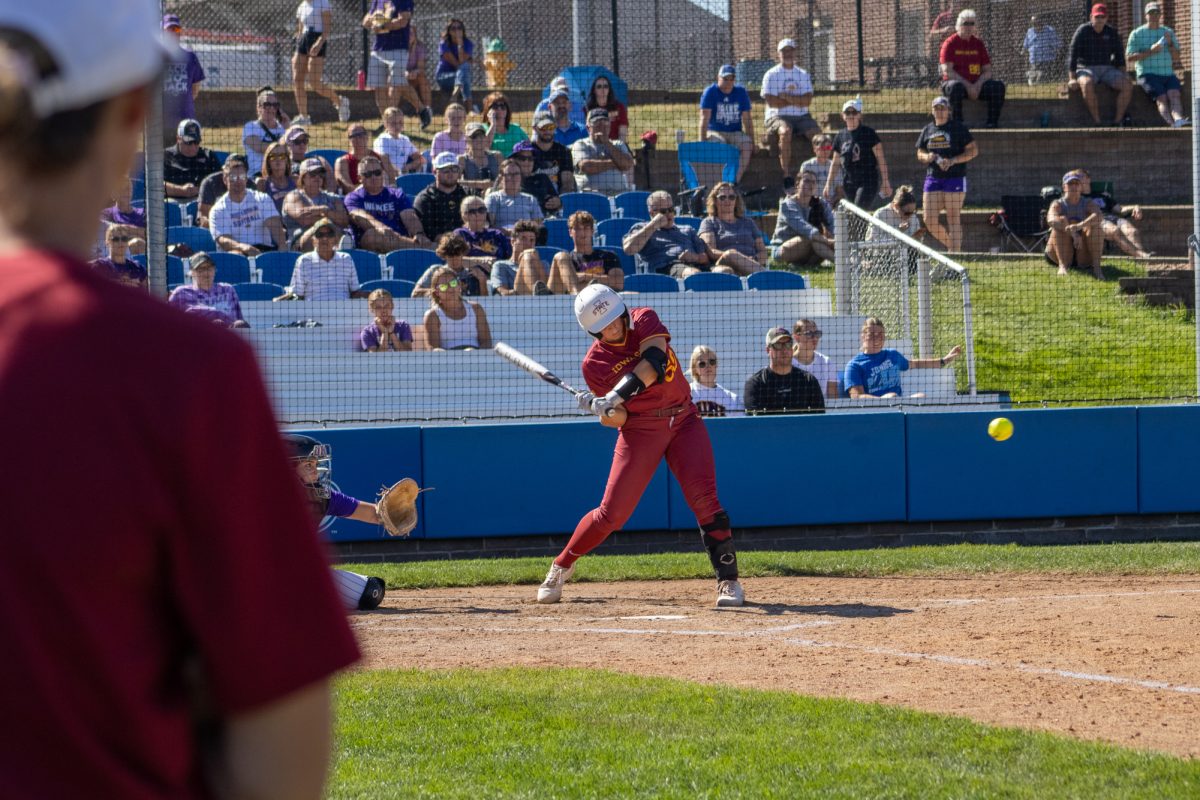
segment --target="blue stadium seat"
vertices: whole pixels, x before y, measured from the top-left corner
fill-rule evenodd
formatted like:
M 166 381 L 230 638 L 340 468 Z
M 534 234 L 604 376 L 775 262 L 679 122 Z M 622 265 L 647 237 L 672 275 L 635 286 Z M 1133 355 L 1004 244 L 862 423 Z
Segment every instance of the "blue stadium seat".
M 648 293 L 658 292 L 662 293 L 679 292 L 678 280 L 668 275 L 649 273 L 627 275 L 624 284 L 624 290 Z
M 216 267 L 215 281 L 232 284 L 253 282 L 253 272 L 249 260 L 243 255 L 238 253 L 214 251 L 209 253 Z
M 167 244 L 185 243 L 195 252 L 203 251 L 208 252 L 215 252 L 217 248 L 212 236 L 207 228 L 188 226 L 176 226 L 167 228 Z
M 174 226 L 180 226 L 184 225 L 184 216 L 183 207 L 178 203 L 171 201 L 166 201 L 164 205 L 165 209 L 165 223 L 168 228 Z
M 183 260 L 175 256 L 167 255 L 167 281 L 168 287 L 173 288 L 178 285 L 185 283 L 185 276 Z M 148 257 L 144 254 L 130 256 L 130 259 L 140 264 L 144 267 L 148 267 Z
M 649 220 L 649 212 L 647 206 L 647 202 L 650 192 L 637 190 L 639 191 L 627 191 L 616 196 L 613 201 L 619 217 L 645 220 Z
M 721 165 L 721 181 L 735 183 L 741 154 L 738 149 L 730 145 L 718 142 L 697 142 L 682 142 L 677 150 L 682 180 L 686 189 L 697 189 L 701 185 L 695 169 L 697 163 Z
M 576 211 L 584 210 L 589 212 L 599 222 L 613 217 L 612 204 L 607 196 L 594 192 L 568 192 L 559 196 L 562 202 L 562 217 L 567 218 Z
M 385 257 L 386 264 L 390 269 L 391 279 L 416 282 L 432 265 L 443 263 L 441 257 L 431 250 L 423 249 L 405 249 L 388 252 Z
M 253 265 L 258 273 L 261 281 L 286 286 L 290 284 L 294 269 L 295 262 L 300 253 L 285 251 L 273 251 L 259 254 L 254 260 Z
M 337 159 L 346 154 L 346 151 L 329 148 L 323 149 L 306 150 L 305 158 L 314 157 L 324 158 L 333 168 Z
M 354 262 L 359 283 L 381 279 L 383 276 L 381 259 L 378 253 L 360 249 L 353 249 L 344 251 L 350 255 Z
M 612 252 L 617 256 L 623 271 L 626 276 L 632 275 L 636 273 L 636 263 L 634 257 L 626 254 L 621 247 L 605 246 L 596 246 L 595 249 Z
M 573 241 L 570 236 L 568 224 L 565 219 L 552 218 L 542 221 L 547 233 L 547 245 L 567 250 L 573 249 L 574 245 Z
M 217 160 L 219 164 L 223 167 L 226 160 L 229 157 L 230 153 L 229 151 L 217 150 L 212 150 L 213 154 Z
M 189 225 L 194 225 L 198 212 L 198 208 L 199 204 L 198 199 L 184 204 L 183 209 Z
M 370 292 L 376 289 L 384 289 L 390 292 L 396 298 L 410 298 L 415 287 L 415 282 L 406 280 L 398 280 L 378 279 L 362 283 L 360 287 L 362 291 Z
M 705 272 L 692 275 L 684 279 L 684 290 L 692 292 L 725 291 L 741 291 L 743 287 L 740 276 L 726 273 Z
M 426 172 L 416 172 L 399 175 L 396 180 L 396 186 L 405 192 L 410 198 L 414 197 L 423 189 L 435 181 L 435 177 L 432 173 Z
M 689 226 L 698 233 L 702 218 L 689 216 L 677 216 L 675 219 L 676 226 Z
M 545 266 L 548 270 L 554 258 L 558 253 L 565 252 L 565 249 L 551 246 L 539 246 L 536 249 L 544 266 Z
M 773 290 L 802 289 L 806 288 L 803 276 L 797 273 L 784 270 L 765 270 L 751 274 L 747 279 L 747 287 L 752 290 Z
M 262 283 L 238 283 L 233 285 L 240 301 L 244 302 L 263 301 L 269 301 L 285 293 L 284 287 L 272 282 Z
M 645 220 L 621 217 L 606 220 L 597 224 L 596 229 L 596 240 L 597 244 L 621 248 L 623 238 L 633 226 L 643 223 Z
M 140 178 L 131 179 L 131 200 L 145 200 L 146 193 L 145 180 Z

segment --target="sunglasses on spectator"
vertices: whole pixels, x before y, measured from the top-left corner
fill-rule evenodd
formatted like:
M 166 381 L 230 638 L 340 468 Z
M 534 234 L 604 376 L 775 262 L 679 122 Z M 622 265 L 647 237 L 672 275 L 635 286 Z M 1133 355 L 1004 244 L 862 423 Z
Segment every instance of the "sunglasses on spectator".
M 266 102 L 260 103 L 264 107 L 268 107 L 279 108 L 281 104 L 277 101 L 272 102 Z
M 449 28 L 449 30 L 464 30 L 464 26 L 458 25 L 454 25 Z
M 651 212 L 653 214 L 663 213 L 664 214 L 675 214 L 676 212 L 675 207 L 661 207 L 663 208 L 652 209 Z
M 800 336 L 808 338 L 820 338 L 823 332 L 819 330 L 813 331 L 799 331 L 795 332 L 795 336 Z
M 508 171 L 503 173 L 503 177 L 521 178 L 522 173 L 518 171 Z
M 711 359 L 700 359 L 696 361 L 696 368 L 705 368 L 709 366 L 717 367 L 717 361 L 716 357 Z
M 459 281 L 456 279 L 452 279 L 447 283 L 443 283 L 437 284 L 436 288 L 440 291 L 444 292 L 451 288 L 455 288 L 459 286 Z
M 335 238 L 336 232 L 328 228 L 322 228 L 321 230 L 317 231 L 314 235 L 315 238 L 325 239 L 330 238 Z
M 607 89 L 612 88 L 607 84 L 595 84 L 597 85 L 593 88 L 600 89 Z
M 383 175 L 383 171 L 380 169 L 362 171 L 361 176 L 365 178 L 371 178 L 378 177 Z
M 506 109 L 510 107 L 507 104 L 502 102 L 497 102 L 492 104 L 491 108 L 501 108 Z
M 965 21 L 961 23 L 964 27 L 967 26 L 974 26 L 976 23 L 973 21 Z
M 314 175 L 322 177 L 322 178 L 327 174 L 325 169 L 321 168 L 322 169 L 311 170 L 304 174 L 309 175 Z
M 826 145 L 821 145 L 818 149 L 825 150 L 833 150 L 833 146 L 832 144 L 828 144 Z
M 792 348 L 793 343 L 790 339 L 788 340 L 780 341 L 770 345 L 771 349 L 779 351 L 788 350 Z
M 718 195 L 716 199 L 720 201 L 731 201 L 736 200 L 736 195 L 730 194 L 721 194 L 723 195 Z
M 289 157 L 285 154 L 276 153 L 268 157 L 268 161 L 284 160 L 288 160 Z
M 348 138 L 352 139 L 354 138 L 363 137 L 367 136 L 367 131 L 356 131 L 358 132 L 348 133 Z
M 109 240 L 114 243 L 126 243 L 130 241 L 132 237 L 126 236 L 114 236 Z
M 466 209 L 466 214 L 483 214 L 487 212 L 486 207 L 474 207 Z
M 291 140 L 291 144 L 307 145 L 310 141 L 308 137 L 303 137 Z

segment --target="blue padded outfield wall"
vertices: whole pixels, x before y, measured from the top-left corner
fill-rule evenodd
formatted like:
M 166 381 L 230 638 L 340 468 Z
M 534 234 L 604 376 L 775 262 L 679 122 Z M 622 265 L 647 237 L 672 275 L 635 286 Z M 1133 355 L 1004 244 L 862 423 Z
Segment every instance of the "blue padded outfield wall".
M 1200 448 L 1200 406 L 1011 410 L 1002 413 L 1014 422 L 1015 434 L 1006 442 L 993 442 L 985 430 L 997 412 L 885 413 L 709 419 L 721 498 L 736 528 L 871 522 L 1027 518 L 1200 511 L 1194 463 Z M 602 496 L 616 433 L 590 420 L 566 423 L 303 430 L 333 446 L 334 481 L 344 493 L 371 500 L 382 485 L 409 475 L 434 491 L 422 493 L 417 537 L 438 538 L 568 533 Z M 695 529 L 696 523 L 664 463 L 656 473 L 625 530 Z M 337 519 L 327 529 L 335 541 L 386 539 L 379 528 Z

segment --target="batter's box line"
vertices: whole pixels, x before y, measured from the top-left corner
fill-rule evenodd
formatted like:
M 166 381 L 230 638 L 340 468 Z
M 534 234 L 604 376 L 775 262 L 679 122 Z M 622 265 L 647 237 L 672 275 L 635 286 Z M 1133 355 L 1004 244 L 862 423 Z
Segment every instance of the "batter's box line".
M 1169 589 L 1165 590 L 1094 593 L 1018 595 L 992 598 L 983 597 L 977 598 L 930 598 L 922 601 L 916 608 L 928 608 L 942 606 L 960 606 L 991 603 L 1010 603 L 1034 600 L 1077 600 L 1140 597 L 1186 594 L 1200 594 L 1200 589 Z M 880 603 L 891 603 L 912 602 L 911 599 L 904 600 L 898 599 L 876 598 L 871 602 Z
M 1009 669 L 1029 673 L 1089 682 L 1097 682 L 1189 694 L 1200 694 L 1200 687 L 1172 684 L 1164 681 L 1144 680 L 1125 677 L 1008 663 L 992 660 L 912 652 L 854 644 L 803 639 L 786 638 L 780 641 L 806 647 L 850 650 L 890 657 L 929 661 L 957 666 Z
M 386 625 L 370 626 L 367 632 L 418 633 L 542 634 L 592 634 L 615 635 L 641 635 L 712 636 L 742 638 L 764 637 L 799 629 L 837 625 L 836 621 L 818 620 L 753 631 L 739 631 L 717 630 L 598 627 L 495 627 L 473 628 L 464 627 L 392 626 Z

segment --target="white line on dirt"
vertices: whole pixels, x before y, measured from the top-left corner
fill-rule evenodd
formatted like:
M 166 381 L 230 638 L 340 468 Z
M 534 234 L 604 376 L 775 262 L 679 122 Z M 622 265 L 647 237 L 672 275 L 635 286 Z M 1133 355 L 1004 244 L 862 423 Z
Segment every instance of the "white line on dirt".
M 1076 680 L 1134 686 L 1190 694 L 1200 694 L 1200 687 L 1173 684 L 1161 681 L 1145 680 L 1101 674 L 1001 662 L 992 660 L 913 652 L 846 643 L 787 638 L 780 641 L 807 647 L 851 650 L 890 657 L 907 658 L 961 666 L 1009 669 L 1028 673 L 1046 675 Z

